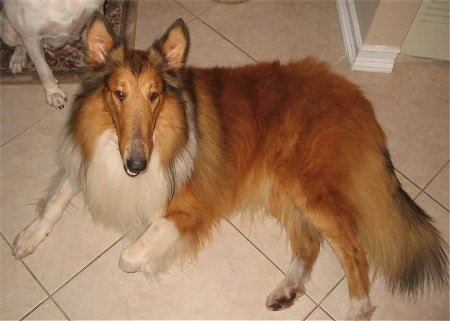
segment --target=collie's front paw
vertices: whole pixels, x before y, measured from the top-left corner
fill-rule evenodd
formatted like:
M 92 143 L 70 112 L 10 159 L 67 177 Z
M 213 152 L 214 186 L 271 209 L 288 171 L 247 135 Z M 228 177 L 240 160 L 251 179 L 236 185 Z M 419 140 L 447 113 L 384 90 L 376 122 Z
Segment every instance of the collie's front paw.
M 33 253 L 37 247 L 44 239 L 48 234 L 49 232 L 41 225 L 39 220 L 36 220 L 26 228 L 22 231 L 19 234 L 16 238 L 13 243 L 13 255 L 18 259 L 23 258 Z
M 158 277 L 161 272 L 165 272 L 181 253 L 186 251 L 175 251 L 179 242 L 179 233 L 174 223 L 166 219 L 161 219 L 152 224 L 140 238 L 123 251 L 119 263 L 120 268 L 124 271 L 130 273 L 140 271 L 144 272 L 150 278 Z M 188 248 L 185 244 L 182 248 L 186 249 Z
M 122 252 L 119 262 L 119 266 L 121 270 L 128 273 L 132 273 L 136 272 L 141 271 L 145 261 L 145 256 L 140 253 L 131 247 L 129 247 Z

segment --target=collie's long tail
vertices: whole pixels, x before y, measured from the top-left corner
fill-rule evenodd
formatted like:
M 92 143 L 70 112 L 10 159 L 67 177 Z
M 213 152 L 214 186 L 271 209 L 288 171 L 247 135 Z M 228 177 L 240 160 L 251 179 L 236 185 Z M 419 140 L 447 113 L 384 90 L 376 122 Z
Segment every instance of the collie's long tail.
M 364 210 L 370 210 L 371 214 L 363 216 L 359 223 L 359 237 L 367 252 L 369 261 L 375 273 L 380 274 L 386 281 L 391 291 L 414 296 L 418 294 L 422 294 L 424 290 L 430 287 L 439 288 L 448 285 L 448 245 L 434 225 L 434 220 L 419 207 L 402 188 L 395 174 L 389 155 L 386 153 L 383 172 L 377 179 L 370 183 L 369 197 L 371 205 Z M 383 205 L 379 203 L 383 200 Z
M 424 212 L 409 196 L 399 185 L 394 198 L 394 204 L 397 208 L 404 224 L 400 237 L 394 237 L 394 242 L 397 241 L 400 243 L 393 245 L 396 250 L 394 261 L 398 262 L 395 267 L 391 267 L 389 263 L 385 262 L 384 273 L 386 277 L 390 288 L 392 292 L 400 291 L 400 292 L 414 295 L 418 292 L 422 292 L 428 286 L 432 285 L 437 288 L 448 284 L 448 245 L 442 238 L 437 230 L 433 225 L 433 219 Z

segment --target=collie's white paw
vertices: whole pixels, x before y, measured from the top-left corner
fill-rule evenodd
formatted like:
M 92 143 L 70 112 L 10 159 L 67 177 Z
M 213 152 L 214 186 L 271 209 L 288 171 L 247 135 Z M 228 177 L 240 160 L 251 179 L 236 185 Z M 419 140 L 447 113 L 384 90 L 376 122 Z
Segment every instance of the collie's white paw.
M 142 252 L 136 251 L 136 249 L 131 246 L 130 247 L 124 250 L 121 255 L 119 262 L 119 266 L 121 270 L 128 273 L 132 273 L 136 272 L 141 271 L 145 261 L 145 252 L 141 251 Z
M 29 226 L 19 233 L 15 240 L 13 244 L 13 255 L 18 259 L 25 257 L 34 252 L 37 247 L 44 239 L 48 235 L 49 231 L 42 225 L 40 219 L 35 219 Z
M 371 306 L 369 298 L 366 298 L 361 300 L 356 300 L 352 299 L 350 302 L 350 306 L 349 310 L 347 314 L 346 320 L 352 321 L 355 320 L 371 320 L 371 318 L 373 314 L 376 309 L 376 306 Z
M 129 273 L 140 271 L 144 272 L 149 278 L 156 277 L 162 272 L 166 271 L 177 257 L 176 247 L 179 240 L 179 233 L 174 223 L 164 218 L 153 223 L 138 240 L 125 249 L 121 255 L 119 265 L 122 270 Z

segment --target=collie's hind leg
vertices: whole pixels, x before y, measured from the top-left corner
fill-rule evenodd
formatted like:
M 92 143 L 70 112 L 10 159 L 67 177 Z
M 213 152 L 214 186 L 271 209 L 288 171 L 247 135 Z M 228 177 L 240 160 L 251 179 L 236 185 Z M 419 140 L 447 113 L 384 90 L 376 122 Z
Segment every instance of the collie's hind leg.
M 370 287 L 368 262 L 364 251 L 357 240 L 356 232 L 357 228 L 354 215 L 358 215 L 356 209 L 343 197 L 339 196 L 338 191 L 329 195 L 325 194 L 320 196 L 320 201 L 312 203 L 305 209 L 305 214 L 309 220 L 329 242 L 339 260 L 344 271 L 347 279 L 350 302 L 347 314 L 347 320 L 370 320 L 375 308 L 371 305 L 369 295 Z
M 56 183 L 56 188 L 54 187 L 50 190 L 50 194 L 48 200 L 39 216 L 29 225 L 23 230 L 19 234 L 16 238 L 13 244 L 13 255 L 19 259 L 24 257 L 34 252 L 37 247 L 51 231 L 56 223 L 61 217 L 64 210 L 70 200 L 78 191 L 75 190 L 67 177 L 63 176 L 61 180 Z
M 288 269 L 285 277 L 280 283 L 268 296 L 266 302 L 266 307 L 273 311 L 285 309 L 291 307 L 294 303 L 296 299 L 305 294 L 305 284 L 308 280 L 312 271 L 313 266 L 317 259 L 320 249 L 320 244 L 321 238 L 319 233 L 303 219 L 301 215 L 288 199 L 283 200 L 279 197 L 270 200 L 270 213 L 274 216 L 281 222 L 289 236 L 292 252 L 292 260 Z

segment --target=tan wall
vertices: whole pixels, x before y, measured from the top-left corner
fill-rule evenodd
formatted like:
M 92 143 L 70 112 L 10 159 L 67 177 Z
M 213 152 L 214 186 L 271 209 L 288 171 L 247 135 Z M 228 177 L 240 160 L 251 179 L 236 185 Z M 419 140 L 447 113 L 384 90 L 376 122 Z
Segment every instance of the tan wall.
M 380 1 L 381 0 L 356 0 L 355 3 L 358 18 L 358 22 L 361 34 L 363 40 L 366 36 L 368 31 Z
M 419 7 L 422 1 L 420 0 L 379 0 L 379 3 L 365 37 L 363 43 L 367 45 L 380 45 L 396 47 L 400 48 L 410 28 Z M 363 2 L 367 0 L 359 0 Z

